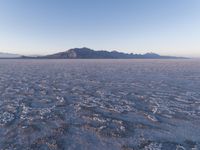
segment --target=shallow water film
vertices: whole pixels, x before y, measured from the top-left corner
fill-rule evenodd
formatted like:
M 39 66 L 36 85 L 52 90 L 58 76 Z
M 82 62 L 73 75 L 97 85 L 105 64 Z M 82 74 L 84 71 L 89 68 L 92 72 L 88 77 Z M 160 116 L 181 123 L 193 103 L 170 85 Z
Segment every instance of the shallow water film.
M 200 150 L 200 60 L 0 60 L 0 150 L 66 150 L 150 150 Z

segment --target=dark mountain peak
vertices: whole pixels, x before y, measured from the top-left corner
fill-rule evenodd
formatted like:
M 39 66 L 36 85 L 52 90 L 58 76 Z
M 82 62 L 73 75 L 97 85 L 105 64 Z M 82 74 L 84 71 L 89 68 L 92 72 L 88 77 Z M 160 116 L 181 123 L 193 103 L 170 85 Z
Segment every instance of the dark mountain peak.
M 83 48 L 74 48 L 67 50 L 70 51 L 76 51 L 74 52 L 84 51 L 88 52 L 89 51 L 95 51 L 91 49 L 86 47 L 81 47 Z
M 152 57 L 160 57 L 160 55 L 152 52 L 144 54 L 145 56 Z

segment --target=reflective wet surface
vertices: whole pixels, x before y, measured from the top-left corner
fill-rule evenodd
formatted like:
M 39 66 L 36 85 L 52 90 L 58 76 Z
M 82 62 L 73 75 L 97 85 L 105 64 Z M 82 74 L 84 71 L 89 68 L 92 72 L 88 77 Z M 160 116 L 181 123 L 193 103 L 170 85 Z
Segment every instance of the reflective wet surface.
M 0 60 L 0 150 L 7 150 L 40 149 L 49 150 L 66 149 L 101 150 L 103 149 L 124 150 L 196 150 L 200 149 L 200 60 Z

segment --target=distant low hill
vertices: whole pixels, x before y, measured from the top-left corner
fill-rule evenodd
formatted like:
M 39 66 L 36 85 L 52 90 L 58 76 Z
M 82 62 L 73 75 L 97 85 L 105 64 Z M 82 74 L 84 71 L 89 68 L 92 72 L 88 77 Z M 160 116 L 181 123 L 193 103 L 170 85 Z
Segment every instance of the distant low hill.
M 174 59 L 183 58 L 181 57 L 165 56 L 161 56 L 157 54 L 153 53 L 139 54 L 135 54 L 131 53 L 131 54 L 115 51 L 111 51 L 111 52 L 105 50 L 101 50 L 97 51 L 87 48 L 83 47 L 85 48 L 77 48 L 71 49 L 67 51 L 57 53 L 50 55 L 43 56 L 37 57 L 28 57 L 24 56 L 23 58 L 35 58 L 42 59 L 40 58 L 47 59 Z
M 0 51 L 0 58 L 16 58 L 21 57 L 21 55 L 8 53 L 1 53 Z

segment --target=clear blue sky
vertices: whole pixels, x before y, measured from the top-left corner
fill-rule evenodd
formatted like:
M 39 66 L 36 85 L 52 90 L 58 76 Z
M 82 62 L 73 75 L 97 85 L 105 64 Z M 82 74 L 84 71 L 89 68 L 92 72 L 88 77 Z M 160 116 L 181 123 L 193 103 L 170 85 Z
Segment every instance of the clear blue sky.
M 0 51 L 5 52 L 25 54 L 48 54 L 65 50 L 76 47 L 89 47 L 95 49 L 121 50 L 125 52 L 141 53 L 150 52 L 155 52 L 161 54 L 187 56 L 200 56 L 200 0 L 0 0 Z

